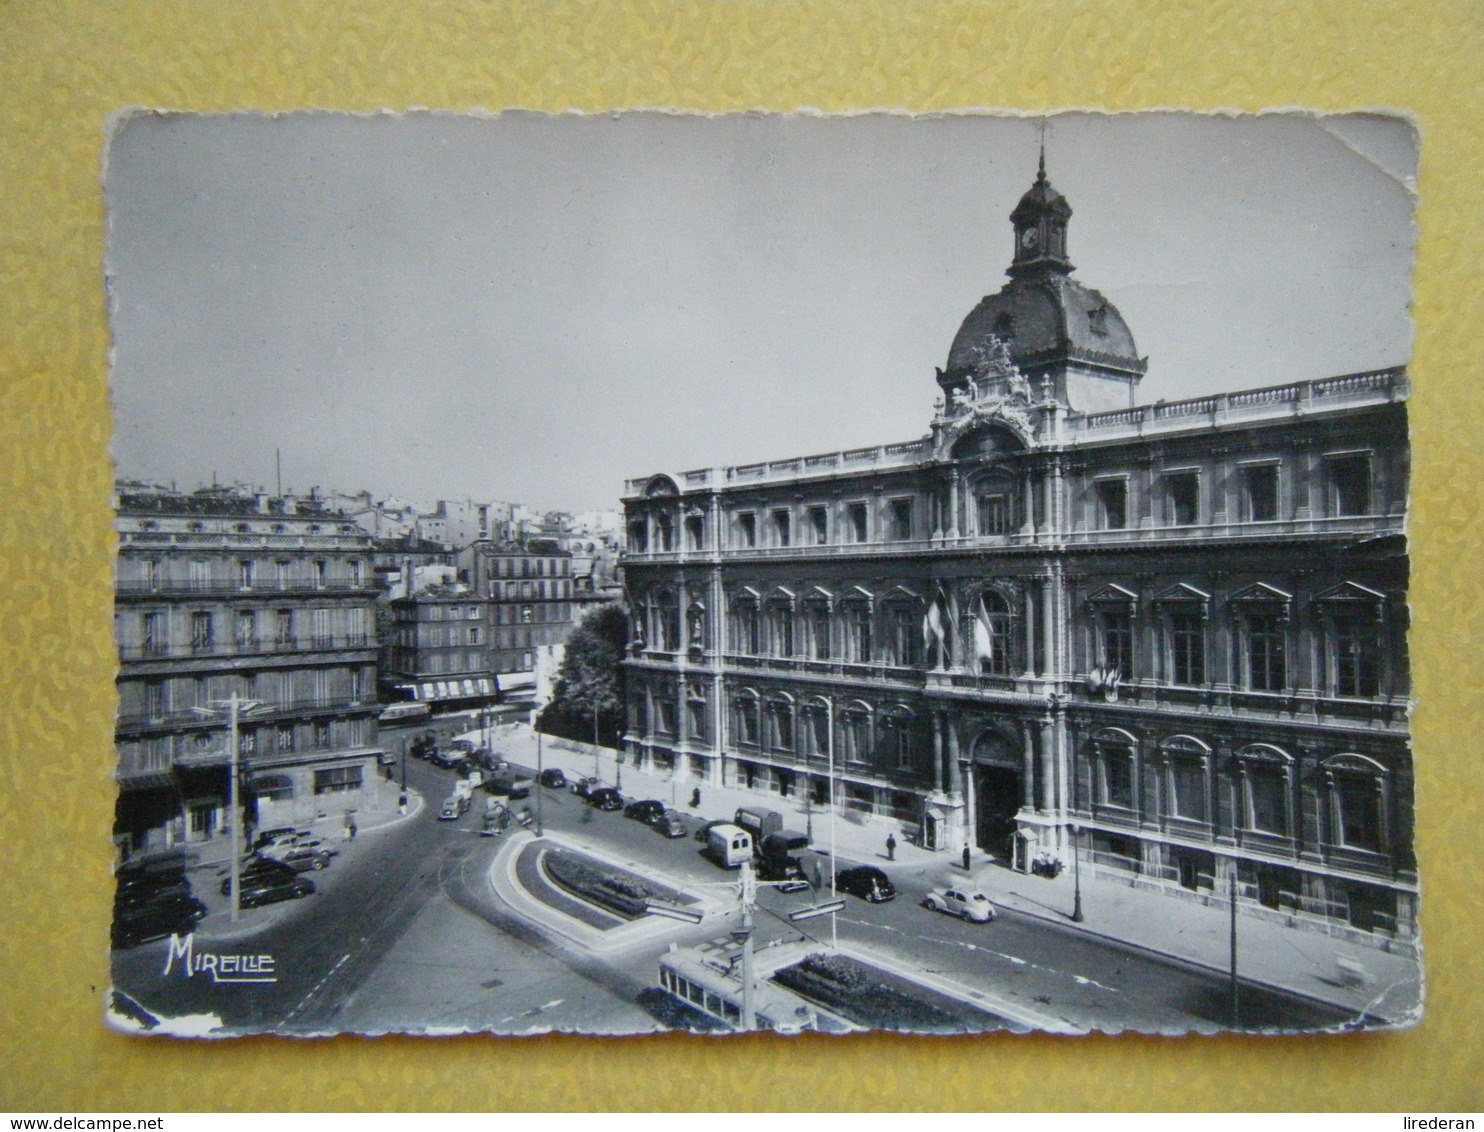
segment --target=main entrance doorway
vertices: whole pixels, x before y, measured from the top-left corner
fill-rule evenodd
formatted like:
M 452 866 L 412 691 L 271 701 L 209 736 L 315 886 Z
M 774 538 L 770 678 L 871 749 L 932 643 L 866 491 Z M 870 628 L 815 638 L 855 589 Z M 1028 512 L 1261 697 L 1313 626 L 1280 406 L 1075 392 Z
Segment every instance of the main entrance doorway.
M 1006 767 L 987 765 L 976 765 L 974 769 L 977 807 L 977 840 L 979 847 L 996 858 L 1011 860 L 1016 827 L 1015 816 L 1021 806 L 1021 773 Z

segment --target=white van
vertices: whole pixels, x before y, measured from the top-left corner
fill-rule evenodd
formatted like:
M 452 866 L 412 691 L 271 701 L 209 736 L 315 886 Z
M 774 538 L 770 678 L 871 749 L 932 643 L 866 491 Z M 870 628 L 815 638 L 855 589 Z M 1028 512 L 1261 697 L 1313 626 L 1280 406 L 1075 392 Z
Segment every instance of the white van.
M 704 853 L 720 866 L 726 868 L 736 868 L 753 857 L 753 840 L 751 834 L 738 826 L 731 824 L 720 824 L 710 828 L 707 834 L 707 845 Z

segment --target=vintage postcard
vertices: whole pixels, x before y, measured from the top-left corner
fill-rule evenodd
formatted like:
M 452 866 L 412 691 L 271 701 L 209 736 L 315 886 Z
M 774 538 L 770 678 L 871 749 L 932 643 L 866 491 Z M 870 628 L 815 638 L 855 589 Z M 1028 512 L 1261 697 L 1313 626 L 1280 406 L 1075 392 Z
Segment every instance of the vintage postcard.
M 106 168 L 118 540 L 117 876 L 109 1024 L 143 1034 L 819 1032 L 1297 1032 L 1414 1026 L 1423 1010 L 1407 639 L 1408 372 L 1417 136 L 1407 119 L 1377 114 L 544 115 L 136 114 L 116 122 Z

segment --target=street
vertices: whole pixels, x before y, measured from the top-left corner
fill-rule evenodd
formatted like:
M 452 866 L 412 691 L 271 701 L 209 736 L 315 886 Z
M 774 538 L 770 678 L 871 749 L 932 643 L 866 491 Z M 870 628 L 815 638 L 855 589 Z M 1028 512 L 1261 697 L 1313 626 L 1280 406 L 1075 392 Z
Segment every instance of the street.
M 285 905 L 274 920 L 245 938 L 196 938 L 197 951 L 271 955 L 277 982 L 233 985 L 165 969 L 166 941 L 114 953 L 114 985 L 152 1014 L 215 1014 L 229 1030 L 273 1030 L 292 1033 L 489 1030 L 512 1033 L 549 1029 L 615 1033 L 651 1030 L 658 1023 L 635 1002 L 654 981 L 656 958 L 669 942 L 698 943 L 729 925 L 667 923 L 663 941 L 614 955 L 593 955 L 516 914 L 493 894 L 487 874 L 505 838 L 478 837 L 482 794 L 460 822 L 439 822 L 436 808 L 455 782 L 455 773 L 409 758 L 406 781 L 426 802 L 415 815 L 364 835 L 327 870 L 313 874 L 319 892 Z M 1229 984 L 1214 974 L 1004 908 L 992 924 L 969 923 L 922 908 L 921 896 L 949 871 L 946 863 L 894 873 L 898 898 L 875 906 L 848 895 L 835 925 L 841 944 L 870 951 L 932 976 L 974 998 L 981 992 L 1075 1028 L 1156 1032 L 1212 1031 L 1231 1024 Z M 695 838 L 665 839 L 641 822 L 590 808 L 567 790 L 545 790 L 540 807 L 546 828 L 638 873 L 649 870 L 722 895 L 738 878 L 703 857 Z M 1243 986 L 1244 1023 L 1268 1027 L 1310 1029 L 1342 1024 L 1349 1017 L 1337 1008 Z M 785 914 L 814 903 L 813 892 L 785 894 L 763 887 L 755 937 L 759 945 L 800 938 L 829 943 L 829 917 L 794 925 Z M 695 821 L 731 815 L 689 812 Z M 388 748 L 400 752 L 400 738 L 389 735 Z

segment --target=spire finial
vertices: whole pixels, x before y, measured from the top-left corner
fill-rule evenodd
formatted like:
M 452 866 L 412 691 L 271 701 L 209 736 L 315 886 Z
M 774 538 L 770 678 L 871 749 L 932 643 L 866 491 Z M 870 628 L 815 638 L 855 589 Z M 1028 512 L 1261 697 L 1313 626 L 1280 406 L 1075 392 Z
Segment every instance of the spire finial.
M 1040 140 L 1038 170 L 1038 181 L 1046 181 L 1045 160 L 1045 140 L 1046 120 L 1043 114 L 1040 123 Z

